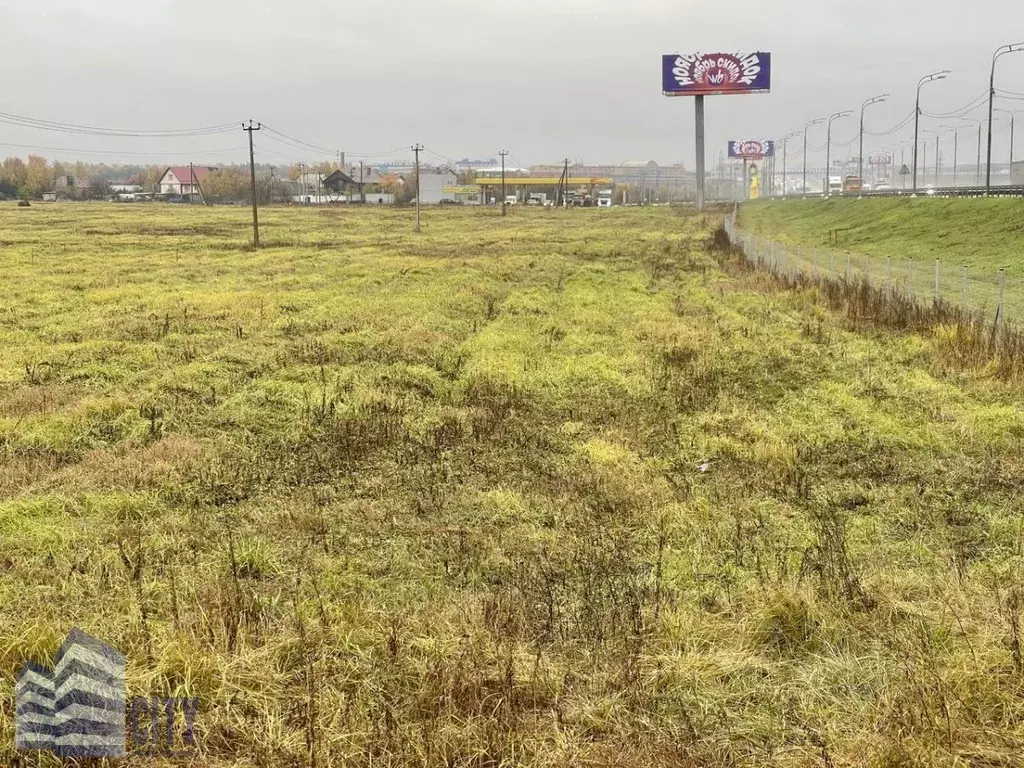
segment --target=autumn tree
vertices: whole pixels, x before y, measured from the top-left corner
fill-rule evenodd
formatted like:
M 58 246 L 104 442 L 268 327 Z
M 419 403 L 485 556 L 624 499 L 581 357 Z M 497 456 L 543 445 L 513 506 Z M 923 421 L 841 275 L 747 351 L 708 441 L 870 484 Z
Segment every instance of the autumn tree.
M 52 190 L 54 178 L 52 169 L 44 157 L 34 155 L 30 155 L 28 161 L 25 180 L 21 190 L 23 196 L 27 198 L 41 196 L 45 192 Z
M 0 167 L 0 194 L 9 197 L 14 197 L 18 195 L 25 184 L 27 176 L 27 169 L 25 163 L 20 158 L 14 157 L 10 157 L 5 159 Z
M 221 168 L 209 174 L 202 182 L 202 187 L 208 199 L 227 201 L 238 201 L 251 199 L 250 182 L 249 173 L 233 168 Z

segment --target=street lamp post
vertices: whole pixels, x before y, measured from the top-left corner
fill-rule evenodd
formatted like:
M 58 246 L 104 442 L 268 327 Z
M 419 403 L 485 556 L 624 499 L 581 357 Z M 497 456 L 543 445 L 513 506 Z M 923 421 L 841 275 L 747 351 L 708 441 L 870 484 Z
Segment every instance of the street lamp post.
M 994 78 L 996 63 L 1001 56 L 1008 53 L 1024 51 L 1024 43 L 1015 43 L 1002 46 L 997 49 L 993 55 L 990 78 L 989 99 L 988 130 L 986 171 L 986 194 L 990 191 L 991 177 L 992 135 L 992 127 L 995 95 Z
M 920 106 L 920 92 L 923 85 L 930 82 L 945 79 L 951 70 L 943 70 L 922 77 L 917 85 L 915 108 L 913 166 L 912 179 L 912 189 L 916 194 L 917 188 L 917 172 L 918 164 L 917 160 L 918 152 L 919 118 L 921 113 Z
M 802 194 L 806 197 L 807 189 L 806 179 L 807 169 L 807 134 L 809 127 L 825 122 L 826 118 L 819 118 L 810 121 L 806 124 L 803 134 L 803 161 Z
M 833 121 L 849 115 L 853 112 L 849 110 L 835 113 L 828 118 L 827 129 L 826 157 L 825 180 L 824 189 L 826 197 L 830 197 L 830 191 L 829 181 L 831 168 L 830 163 L 830 148 L 831 126 Z
M 953 186 L 957 186 L 957 174 L 958 152 L 958 127 L 954 126 L 941 125 L 940 128 L 954 131 L 954 146 L 953 169 Z
M 1010 173 L 1011 175 L 1010 182 L 1012 185 L 1012 174 L 1013 168 L 1014 146 L 1015 120 L 1015 115 L 1021 111 L 1014 111 L 997 108 L 994 111 L 1002 112 L 1010 115 L 1010 142 L 1009 153 Z
M 864 146 L 863 142 L 864 136 L 864 113 L 867 106 L 885 101 L 890 94 L 887 93 L 865 100 L 862 105 L 860 115 L 859 144 L 859 156 L 858 175 L 863 185 L 863 158 Z
M 782 177 L 782 196 L 785 197 L 787 193 L 787 156 L 788 140 L 800 135 L 800 131 L 795 131 L 782 138 L 783 152 Z

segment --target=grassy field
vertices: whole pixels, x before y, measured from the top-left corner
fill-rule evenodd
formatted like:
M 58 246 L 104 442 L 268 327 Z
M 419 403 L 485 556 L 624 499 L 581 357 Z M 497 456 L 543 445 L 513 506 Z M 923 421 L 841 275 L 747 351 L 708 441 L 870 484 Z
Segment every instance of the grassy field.
M 48 662 L 73 625 L 121 649 L 127 657 L 129 695 L 199 696 L 197 764 L 220 766 L 1020 766 L 1024 729 L 1024 517 L 1024 401 L 1019 384 L 951 364 L 937 338 L 854 327 L 810 290 L 785 290 L 715 246 L 718 221 L 665 208 L 559 211 L 430 210 L 415 236 L 409 211 L 281 209 L 263 212 L 265 249 L 251 252 L 244 209 L 100 205 L 0 207 L 0 743 L 11 758 L 14 677 L 26 660 Z M 128 765 L 161 765 L 136 749 Z
M 1024 200 L 1016 198 L 953 199 L 919 198 L 881 198 L 816 200 L 761 201 L 743 206 L 743 221 L 746 228 L 784 242 L 809 246 L 828 246 L 828 230 L 841 228 L 839 249 L 882 258 L 914 259 L 923 265 L 939 259 L 952 266 L 966 265 L 972 272 L 993 273 L 1003 267 L 1011 277 L 1024 278 Z

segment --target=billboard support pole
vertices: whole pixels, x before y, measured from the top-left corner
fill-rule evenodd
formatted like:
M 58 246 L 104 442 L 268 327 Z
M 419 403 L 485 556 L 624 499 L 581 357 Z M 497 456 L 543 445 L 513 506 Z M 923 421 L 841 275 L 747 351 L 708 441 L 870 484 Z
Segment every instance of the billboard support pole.
M 705 142 L 704 95 L 695 95 L 695 117 L 696 163 L 695 169 L 696 175 L 696 211 L 703 211 L 705 206 Z

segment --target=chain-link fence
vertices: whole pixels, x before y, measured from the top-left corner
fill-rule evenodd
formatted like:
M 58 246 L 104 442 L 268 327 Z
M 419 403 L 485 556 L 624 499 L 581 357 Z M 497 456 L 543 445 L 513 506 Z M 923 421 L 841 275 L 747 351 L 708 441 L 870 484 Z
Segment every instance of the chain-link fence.
M 744 231 L 736 225 L 736 212 L 726 217 L 725 227 L 731 243 L 740 248 L 751 263 L 790 278 L 800 276 L 811 279 L 833 278 L 859 282 L 864 279 L 872 286 L 902 293 L 918 300 L 942 300 L 948 305 L 961 308 L 987 320 L 1024 326 L 1024 278 L 1008 277 L 1003 269 L 988 273 L 969 271 L 967 267 L 936 261 L 930 262 L 912 259 L 882 258 L 807 246 L 792 246 Z

